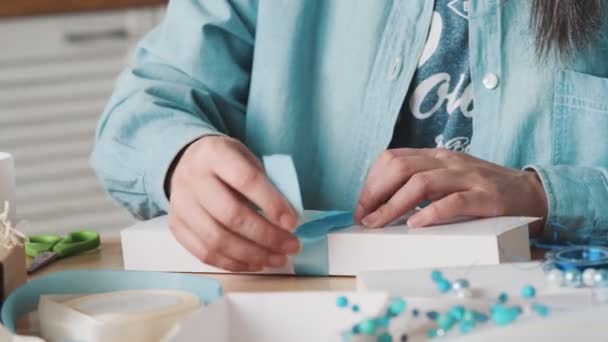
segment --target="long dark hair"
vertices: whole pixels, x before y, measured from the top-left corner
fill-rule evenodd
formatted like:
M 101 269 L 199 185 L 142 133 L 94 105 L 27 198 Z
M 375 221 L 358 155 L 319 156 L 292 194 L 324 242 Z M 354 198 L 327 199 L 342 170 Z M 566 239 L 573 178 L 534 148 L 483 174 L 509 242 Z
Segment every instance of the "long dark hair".
M 530 25 L 535 34 L 536 53 L 543 58 L 554 52 L 562 58 L 570 59 L 577 51 L 583 51 L 591 47 L 595 40 L 605 17 L 606 0 L 533 0 Z

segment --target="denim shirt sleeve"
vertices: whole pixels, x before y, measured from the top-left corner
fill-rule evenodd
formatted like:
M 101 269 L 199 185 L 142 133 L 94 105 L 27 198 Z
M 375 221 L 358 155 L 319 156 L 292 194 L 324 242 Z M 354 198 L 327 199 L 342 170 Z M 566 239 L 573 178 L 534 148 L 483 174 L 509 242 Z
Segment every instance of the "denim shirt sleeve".
M 206 135 L 223 134 L 242 137 L 244 129 L 244 120 L 253 50 L 256 3 L 248 0 L 227 1 L 173 0 L 169 4 L 164 22 L 147 36 L 137 47 L 131 66 L 121 74 L 109 103 L 101 117 L 96 133 L 96 139 L 91 161 L 96 173 L 111 196 L 139 218 L 149 218 L 167 212 L 169 204 L 164 189 L 165 176 L 175 156 L 191 142 Z
M 566 241 L 592 243 L 604 243 L 608 241 L 605 228 L 608 227 L 608 169 L 599 167 L 567 166 L 551 166 L 531 165 L 525 168 L 536 170 L 542 182 L 548 199 L 548 210 L 547 223 L 541 240 L 550 243 L 562 243 Z

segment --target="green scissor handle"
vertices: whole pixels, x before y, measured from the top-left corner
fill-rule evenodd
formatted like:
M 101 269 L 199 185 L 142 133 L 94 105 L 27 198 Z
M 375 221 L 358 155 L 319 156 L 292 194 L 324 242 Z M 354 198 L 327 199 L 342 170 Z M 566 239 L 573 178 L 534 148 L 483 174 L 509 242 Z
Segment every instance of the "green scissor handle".
M 29 237 L 28 241 L 26 244 L 26 254 L 31 257 L 35 257 L 42 252 L 50 251 L 54 252 L 60 257 L 65 257 L 74 255 L 97 248 L 100 244 L 100 236 L 97 232 L 84 230 L 70 233 L 64 238 L 54 235 L 36 235 Z
M 35 257 L 39 254 L 46 251 L 51 251 L 58 242 L 62 240 L 62 238 L 58 236 L 54 235 L 36 235 L 29 237 L 25 247 L 26 254 L 31 257 Z
M 66 257 L 82 253 L 86 251 L 95 249 L 100 246 L 100 236 L 97 232 L 84 230 L 85 231 L 78 231 L 70 233 L 63 239 L 53 246 L 53 251 L 60 257 Z

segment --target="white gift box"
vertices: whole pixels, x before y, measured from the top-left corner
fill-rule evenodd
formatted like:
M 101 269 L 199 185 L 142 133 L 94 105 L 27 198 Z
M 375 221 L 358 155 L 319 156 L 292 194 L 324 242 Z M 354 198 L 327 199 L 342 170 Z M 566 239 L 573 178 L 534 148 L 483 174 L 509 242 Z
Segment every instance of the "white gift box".
M 369 270 L 400 269 L 478 265 L 530 260 L 528 225 L 535 218 L 519 217 L 496 217 L 452 223 L 425 228 L 410 229 L 404 224 L 396 224 L 380 229 L 370 229 L 359 226 L 354 226 L 329 233 L 327 238 L 328 252 L 327 268 L 330 275 L 354 276 L 359 272 Z M 147 221 L 141 222 L 121 232 L 124 263 L 124 269 L 178 272 L 227 272 L 202 263 L 188 252 L 177 242 L 168 228 L 167 217 L 163 216 Z M 266 269 L 260 273 L 273 274 L 294 274 L 294 268 L 292 264 L 283 268 Z M 307 212 L 304 217 L 311 217 L 316 212 Z
M 240 341 L 267 342 L 350 341 L 355 342 L 378 341 L 378 335 L 385 331 L 391 334 L 393 341 L 400 341 L 403 334 L 407 334 L 407 342 L 427 341 L 427 331 L 436 325 L 422 314 L 415 319 L 411 314 L 411 309 L 416 308 L 422 313 L 432 310 L 446 313 L 454 304 L 463 304 L 467 307 L 486 312 L 494 302 L 486 300 L 469 300 L 464 303 L 454 298 L 441 297 L 422 299 L 405 298 L 408 310 L 401 315 L 391 320 L 387 330 L 379 329 L 375 335 L 369 336 L 361 334 L 345 338 L 345 332 L 351 331 L 354 325 L 366 319 L 378 317 L 385 313 L 391 299 L 387 295 L 379 293 L 346 293 L 350 305 L 345 308 L 337 307 L 336 300 L 340 293 L 304 293 L 231 293 L 194 313 L 179 324 L 167 338 L 166 342 L 189 342 L 199 341 L 232 342 Z M 524 314 L 508 327 L 498 326 L 491 322 L 479 324 L 468 334 L 461 334 L 456 326 L 440 340 L 473 341 L 518 341 L 560 341 L 583 337 L 585 341 L 600 341 L 608 335 L 608 327 L 605 323 L 608 306 L 596 307 L 581 305 L 578 296 L 569 296 L 558 303 L 546 298 L 541 301 L 553 310 L 546 319 L 533 314 Z M 358 304 L 360 312 L 352 312 L 350 304 Z M 515 299 L 512 304 L 522 304 Z

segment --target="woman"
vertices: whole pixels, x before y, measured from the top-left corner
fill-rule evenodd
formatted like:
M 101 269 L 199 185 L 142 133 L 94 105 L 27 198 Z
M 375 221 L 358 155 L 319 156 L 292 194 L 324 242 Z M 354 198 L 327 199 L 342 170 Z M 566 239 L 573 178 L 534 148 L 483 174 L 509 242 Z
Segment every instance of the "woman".
M 168 212 L 173 235 L 192 253 L 206 263 L 234 271 L 254 271 L 266 266 L 280 266 L 300 248 L 293 232 L 297 216 L 265 176 L 257 156 L 276 153 L 292 154 L 298 169 L 305 207 L 312 209 L 355 209 L 355 218 L 370 227 L 382 227 L 426 199 L 433 202 L 408 220 L 411 226 L 422 227 L 456 216 L 526 215 L 546 218 L 530 231 L 533 237 L 548 240 L 592 241 L 608 239 L 608 47 L 606 19 L 608 7 L 603 0 L 495 0 L 377 1 L 173 0 L 163 23 L 141 42 L 132 65 L 123 74 L 99 125 L 92 163 L 109 193 L 135 215 L 145 218 Z

